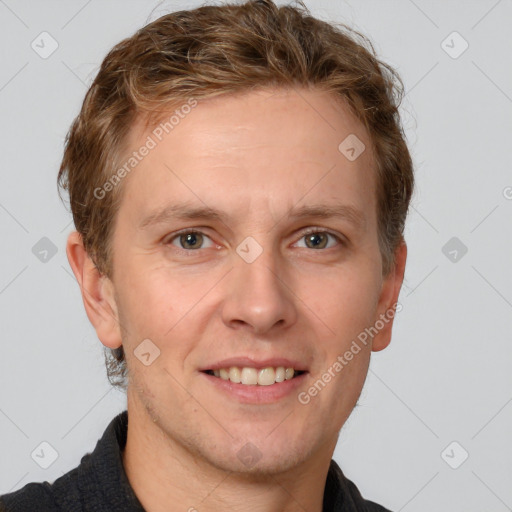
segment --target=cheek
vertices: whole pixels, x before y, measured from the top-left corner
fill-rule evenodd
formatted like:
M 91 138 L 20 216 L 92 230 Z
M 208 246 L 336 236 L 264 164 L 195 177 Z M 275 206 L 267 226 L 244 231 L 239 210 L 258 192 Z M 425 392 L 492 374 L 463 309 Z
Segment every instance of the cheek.
M 143 340 L 149 339 L 162 351 L 164 345 L 162 341 L 166 332 L 170 331 L 176 322 L 172 296 L 168 286 L 161 280 L 151 278 L 149 274 L 132 272 L 131 277 L 118 286 L 118 304 L 119 316 L 123 331 L 123 343 L 125 347 L 125 352 L 135 350 Z
M 159 360 L 160 364 L 182 361 L 190 350 L 192 343 L 187 340 L 195 340 L 202 327 L 201 318 L 205 317 L 200 312 L 202 303 L 198 304 L 206 289 L 204 282 L 199 279 L 180 279 L 172 269 L 156 268 L 149 271 L 136 273 L 122 289 L 123 294 L 120 308 L 127 333 L 127 339 L 122 341 L 133 349 L 144 339 L 149 339 L 155 343 L 160 350 L 162 356 Z M 172 351 L 172 359 L 164 356 Z
M 326 325 L 330 329 L 330 334 L 339 340 L 356 335 L 371 323 L 374 317 L 377 305 L 380 288 L 375 273 L 368 269 L 347 268 L 336 272 L 332 272 L 324 278 L 311 281 L 301 293 L 297 294 L 301 297 L 309 297 L 305 301 L 313 313 L 317 315 Z

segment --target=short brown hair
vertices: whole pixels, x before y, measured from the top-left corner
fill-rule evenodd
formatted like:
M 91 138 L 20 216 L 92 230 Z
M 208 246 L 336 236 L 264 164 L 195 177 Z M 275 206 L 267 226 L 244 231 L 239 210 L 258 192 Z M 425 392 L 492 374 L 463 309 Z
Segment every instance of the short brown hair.
M 102 274 L 113 278 L 111 242 L 115 216 L 122 198 L 123 187 L 117 186 L 99 201 L 94 192 L 111 178 L 114 170 L 120 165 L 130 128 L 138 117 L 145 119 L 147 125 L 159 121 L 165 113 L 193 98 L 198 100 L 221 95 L 248 91 L 262 87 L 314 87 L 345 100 L 353 114 L 363 123 L 369 134 L 376 162 L 378 235 L 384 276 L 393 269 L 395 252 L 402 240 L 407 213 L 414 186 L 413 167 L 400 121 L 398 109 L 403 97 L 403 83 L 393 68 L 377 59 L 374 48 L 366 36 L 342 23 L 330 23 L 314 18 L 301 0 L 297 6 L 278 6 L 271 0 L 250 0 L 242 4 L 229 3 L 219 6 L 204 5 L 193 10 L 184 10 L 162 16 L 119 43 L 107 54 L 66 137 L 64 154 L 58 176 L 58 186 L 68 190 L 74 223 L 87 251 Z M 105 350 L 108 378 L 113 385 L 126 389 L 126 364 L 122 347 L 113 351 Z

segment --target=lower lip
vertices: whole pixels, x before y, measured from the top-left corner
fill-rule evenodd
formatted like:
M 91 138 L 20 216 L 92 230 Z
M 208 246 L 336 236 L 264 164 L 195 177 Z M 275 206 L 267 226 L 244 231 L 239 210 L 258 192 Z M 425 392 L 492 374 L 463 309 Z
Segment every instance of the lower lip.
M 247 385 L 233 382 L 201 372 L 202 375 L 207 378 L 210 383 L 222 392 L 226 394 L 231 398 L 236 398 L 240 403 L 257 404 L 267 404 L 274 403 L 294 393 L 304 382 L 307 372 L 305 372 L 291 379 L 278 383 L 266 386 L 258 385 Z

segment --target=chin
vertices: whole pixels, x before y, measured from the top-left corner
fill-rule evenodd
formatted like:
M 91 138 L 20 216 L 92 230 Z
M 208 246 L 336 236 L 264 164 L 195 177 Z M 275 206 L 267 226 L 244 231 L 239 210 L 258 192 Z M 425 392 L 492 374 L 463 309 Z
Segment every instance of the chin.
M 242 478 L 246 478 L 252 481 L 266 481 L 285 473 L 295 468 L 305 462 L 306 458 L 303 451 L 299 450 L 292 452 L 288 449 L 280 453 L 276 453 L 275 450 L 266 450 L 262 452 L 254 452 L 255 458 L 256 459 L 252 460 L 238 456 L 240 452 L 235 452 L 229 457 L 218 458 L 212 457 L 209 462 L 215 467 L 224 471 L 231 472 Z

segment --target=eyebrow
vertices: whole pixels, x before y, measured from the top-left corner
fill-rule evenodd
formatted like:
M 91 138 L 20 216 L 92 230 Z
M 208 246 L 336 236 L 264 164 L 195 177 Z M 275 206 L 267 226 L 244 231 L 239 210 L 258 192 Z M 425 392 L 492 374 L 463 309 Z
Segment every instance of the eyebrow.
M 153 226 L 165 223 L 174 220 L 215 220 L 224 223 L 228 223 L 228 215 L 223 212 L 207 206 L 198 206 L 188 203 L 177 203 L 162 208 L 155 211 L 144 217 L 138 225 L 138 230 L 143 230 Z M 290 219 L 313 218 L 320 218 L 324 219 L 335 218 L 346 220 L 358 228 L 362 228 L 366 226 L 366 217 L 362 211 L 350 205 L 336 205 L 312 204 L 293 208 L 279 220 L 286 217 Z

